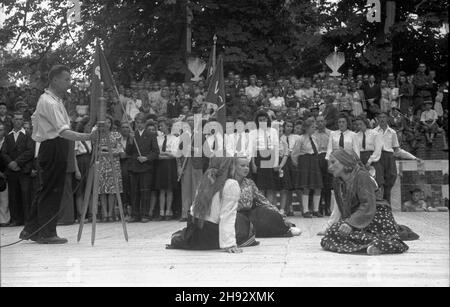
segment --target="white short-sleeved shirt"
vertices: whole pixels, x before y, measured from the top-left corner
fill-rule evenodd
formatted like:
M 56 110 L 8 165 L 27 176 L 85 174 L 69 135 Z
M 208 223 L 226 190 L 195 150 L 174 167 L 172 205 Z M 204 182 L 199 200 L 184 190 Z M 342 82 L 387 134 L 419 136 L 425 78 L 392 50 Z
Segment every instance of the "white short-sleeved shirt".
M 360 155 L 359 148 L 357 145 L 355 138 L 355 133 L 349 130 L 345 130 L 347 131 L 343 132 L 344 138 L 344 149 L 349 150 L 353 150 L 359 157 Z M 328 145 L 326 159 L 329 160 L 329 158 L 332 152 L 339 149 L 340 148 L 339 144 L 342 131 L 338 130 L 336 131 L 331 131 Z
M 62 132 L 66 130 L 70 130 L 70 120 L 62 99 L 47 88 L 38 101 L 35 113 L 31 117 L 33 128 L 32 139 L 37 142 L 42 142 L 59 137 Z
M 374 129 L 374 131 L 375 131 L 381 135 L 382 145 L 383 143 L 382 151 L 390 152 L 394 153 L 394 148 L 398 148 L 400 147 L 396 131 L 388 126 L 386 130 L 384 132 L 383 129 L 379 126 Z

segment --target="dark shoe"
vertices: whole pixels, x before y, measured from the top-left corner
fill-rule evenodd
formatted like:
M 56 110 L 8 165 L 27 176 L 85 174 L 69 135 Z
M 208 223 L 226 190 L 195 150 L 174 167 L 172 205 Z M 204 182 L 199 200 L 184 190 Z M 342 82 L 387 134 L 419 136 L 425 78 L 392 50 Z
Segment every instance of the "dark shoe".
M 165 216 L 164 221 L 169 221 L 173 219 L 173 216 Z
M 29 233 L 24 230 L 20 233 L 19 237 L 21 241 L 22 240 L 25 241 L 30 240 L 36 242 L 38 240 L 38 236 L 36 235 L 35 235 L 31 237 L 30 238 L 30 233 Z
M 63 238 L 60 238 L 56 236 L 55 237 L 41 238 L 35 242 L 39 243 L 37 244 L 52 244 L 50 245 L 64 244 L 68 243 L 68 240 Z
M 182 223 L 184 222 L 187 222 L 189 220 L 186 218 L 182 218 L 178 221 Z
M 10 225 L 7 223 L 2 223 L 1 225 L 0 223 L 0 228 L 8 227 Z
M 131 223 L 136 223 L 140 221 L 136 218 L 133 217 L 127 220 L 129 221 L 126 222 Z
M 330 209 L 326 209 L 325 212 L 325 216 L 330 217 L 331 216 L 331 212 Z
M 162 216 L 160 216 L 154 219 L 153 220 L 153 221 L 160 222 L 164 220 L 164 217 Z
M 313 216 L 318 218 L 322 218 L 324 216 L 319 212 L 315 212 L 314 211 Z
M 313 218 L 313 214 L 310 212 L 305 213 L 303 214 L 303 218 L 309 218 L 307 219 Z
M 10 222 L 8 225 L 8 227 L 16 227 L 20 226 L 20 223 L 14 222 Z
M 152 219 L 146 218 L 142 218 L 141 221 L 141 223 L 149 223 L 151 220 Z
M 253 243 L 248 246 L 250 247 L 259 246 L 260 244 L 260 242 L 258 241 L 254 241 Z

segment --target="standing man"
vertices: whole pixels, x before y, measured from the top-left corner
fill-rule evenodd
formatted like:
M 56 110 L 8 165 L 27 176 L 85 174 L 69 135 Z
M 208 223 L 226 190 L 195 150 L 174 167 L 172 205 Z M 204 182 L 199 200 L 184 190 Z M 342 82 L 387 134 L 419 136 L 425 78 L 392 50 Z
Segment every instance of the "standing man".
M 136 132 L 130 132 L 126 149 L 126 154 L 130 157 L 128 168 L 130 175 L 130 189 L 131 187 L 130 198 L 132 205 L 132 216 L 128 223 L 134 223 L 139 222 L 146 223 L 150 222 L 149 215 L 150 194 L 153 182 L 154 161 L 158 159 L 159 155 L 159 147 L 157 141 L 157 135 L 152 133 L 145 128 L 146 123 L 144 113 L 139 113 L 136 117 Z
M 368 83 L 364 85 L 362 89 L 364 93 L 364 97 L 366 101 L 366 109 L 368 116 L 369 119 L 372 119 L 376 117 L 376 114 L 380 108 L 381 90 L 379 86 L 375 83 L 376 79 L 374 75 L 371 75 L 368 80 Z
M 33 132 L 32 137 L 34 141 L 41 143 L 38 156 L 38 162 L 41 169 L 42 184 L 32 204 L 30 216 L 19 239 L 35 241 L 40 244 L 67 244 L 67 239 L 58 237 L 56 232 L 57 220 L 65 183 L 69 145 L 69 141 L 85 141 L 94 139 L 97 133 L 88 134 L 73 132 L 70 128 L 70 119 L 64 106 L 63 99 L 71 85 L 70 69 L 62 65 L 56 65 L 49 71 L 49 87 L 39 99 L 36 110 L 32 117 Z
M 318 116 L 316 119 L 316 130 L 314 134 L 316 141 L 317 150 L 319 155 L 319 164 L 321 172 L 322 177 L 323 187 L 321 194 L 322 199 L 320 203 L 324 203 L 324 206 L 321 206 L 321 213 L 326 216 L 331 216 L 331 200 L 332 182 L 333 176 L 328 170 L 328 160 L 327 162 L 326 157 L 329 141 L 331 131 L 326 128 L 326 122 L 324 116 Z
M 12 220 L 10 226 L 22 226 L 29 218 L 31 202 L 30 198 L 31 182 L 31 172 L 33 167 L 34 145 L 32 140 L 23 127 L 24 121 L 22 113 L 18 112 L 14 114 L 13 123 L 13 129 L 6 137 L 2 149 L 2 157 L 7 166 L 9 204 Z

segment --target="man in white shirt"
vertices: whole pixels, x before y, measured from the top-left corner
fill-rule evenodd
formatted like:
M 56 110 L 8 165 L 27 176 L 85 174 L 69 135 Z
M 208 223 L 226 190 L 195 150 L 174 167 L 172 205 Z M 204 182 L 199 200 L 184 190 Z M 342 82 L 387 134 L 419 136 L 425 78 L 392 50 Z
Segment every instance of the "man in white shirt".
M 380 134 L 381 138 L 382 146 L 382 150 L 379 162 L 380 170 L 383 175 L 384 181 L 382 185 L 379 186 L 383 188 L 383 198 L 389 202 L 391 201 L 391 190 L 395 183 L 397 176 L 397 169 L 394 154 L 400 147 L 396 131 L 388 126 L 387 121 L 388 117 L 386 113 L 379 113 L 378 118 L 379 126 L 374 129 L 374 131 Z
M 23 240 L 33 240 L 40 244 L 64 244 L 68 242 L 65 238 L 58 238 L 56 230 L 57 218 L 60 207 L 65 181 L 69 148 L 69 141 L 84 141 L 96 139 L 97 133 L 88 134 L 80 133 L 70 130 L 70 119 L 64 106 L 63 99 L 67 91 L 71 86 L 70 70 L 66 66 L 58 65 L 52 68 L 49 73 L 50 86 L 40 98 L 35 112 L 32 117 L 33 132 L 32 137 L 34 141 L 40 142 L 39 161 L 41 171 L 42 187 L 32 204 L 29 218 L 19 238 Z

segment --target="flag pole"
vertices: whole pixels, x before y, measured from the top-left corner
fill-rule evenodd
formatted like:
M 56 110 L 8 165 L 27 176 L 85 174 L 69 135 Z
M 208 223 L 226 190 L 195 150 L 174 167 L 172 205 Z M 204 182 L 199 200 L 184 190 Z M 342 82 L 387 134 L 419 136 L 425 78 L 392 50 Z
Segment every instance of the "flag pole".
M 216 34 L 214 34 L 213 41 L 214 41 L 213 52 L 213 63 L 212 65 L 215 71 L 216 68 L 216 48 L 217 40 L 218 38 Z
M 126 111 L 125 107 L 123 105 L 120 100 L 120 95 L 111 74 L 112 83 L 115 93 L 117 96 L 119 100 L 119 103 L 124 114 L 126 119 L 126 122 L 129 126 L 131 130 L 132 126 L 127 114 Z M 139 147 L 134 137 L 132 139 L 134 144 L 135 144 L 139 156 L 142 157 L 142 155 Z M 96 38 L 96 46 L 101 49 L 99 51 L 103 53 L 103 50 L 102 50 L 98 40 L 98 38 Z M 107 61 L 106 62 L 106 64 L 108 64 Z M 106 56 L 105 59 L 106 60 Z

